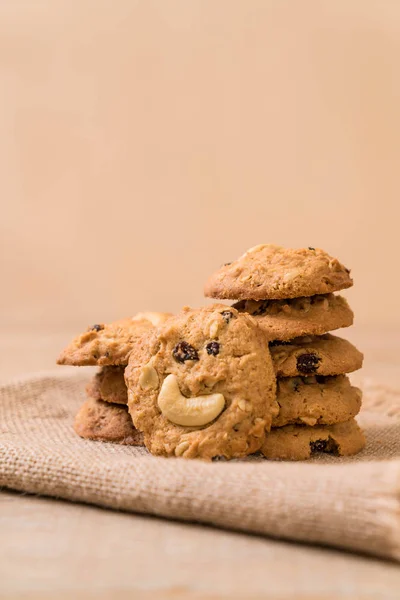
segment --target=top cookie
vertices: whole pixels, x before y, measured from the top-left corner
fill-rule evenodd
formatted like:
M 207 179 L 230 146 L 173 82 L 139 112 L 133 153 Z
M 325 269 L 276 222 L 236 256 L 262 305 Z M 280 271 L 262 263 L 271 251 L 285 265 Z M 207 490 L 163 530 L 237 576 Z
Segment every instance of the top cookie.
M 205 286 L 205 295 L 213 298 L 241 300 L 246 299 L 260 300 L 267 299 L 284 299 L 321 294 L 326 294 L 353 286 L 349 270 L 336 259 L 331 257 L 324 250 L 312 248 L 289 249 L 274 245 L 258 245 L 248 251 L 234 262 L 225 264 L 209 278 Z
M 154 454 L 209 458 L 222 455 L 227 458 L 240 457 L 256 452 L 261 446 L 266 430 L 270 428 L 275 401 L 276 381 L 266 337 L 251 316 L 222 305 L 214 305 L 197 310 L 186 308 L 148 336 L 147 348 L 143 342 L 132 352 L 125 376 L 128 389 L 128 405 L 135 426 L 144 433 L 145 446 Z
M 57 364 L 77 366 L 127 365 L 130 353 L 144 332 L 149 331 L 154 328 L 154 323 L 164 322 L 172 315 L 169 313 L 139 313 L 137 316 L 116 321 L 109 324 L 96 324 L 92 326 L 84 333 L 76 337 L 63 351 L 57 361 Z

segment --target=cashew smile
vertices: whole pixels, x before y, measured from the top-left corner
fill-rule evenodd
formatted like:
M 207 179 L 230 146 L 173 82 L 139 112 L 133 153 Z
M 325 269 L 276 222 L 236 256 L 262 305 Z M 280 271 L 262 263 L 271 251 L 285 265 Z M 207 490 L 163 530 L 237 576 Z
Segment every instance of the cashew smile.
M 170 373 L 165 379 L 162 385 L 158 398 L 158 405 L 163 415 L 169 420 L 177 425 L 188 426 L 200 426 L 205 425 L 215 419 L 221 412 L 225 405 L 225 400 L 223 395 L 219 393 L 212 394 L 187 398 L 181 394 L 176 376 Z

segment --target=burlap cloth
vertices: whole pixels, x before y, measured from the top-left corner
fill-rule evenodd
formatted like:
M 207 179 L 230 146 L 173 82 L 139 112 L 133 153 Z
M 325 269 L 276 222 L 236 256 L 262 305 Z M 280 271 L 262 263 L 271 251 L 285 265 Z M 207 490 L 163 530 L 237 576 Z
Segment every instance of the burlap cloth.
M 364 406 L 358 422 L 366 429 L 367 449 L 357 456 L 349 459 L 320 456 L 308 462 L 298 463 L 271 462 L 261 459 L 213 463 L 151 457 L 145 449 L 85 441 L 79 438 L 72 430 L 73 416 L 83 400 L 87 371 L 68 372 L 60 370 L 18 380 L 0 387 L 0 485 L 11 489 L 95 504 L 105 507 L 178 519 L 212 524 L 221 527 L 305 542 L 324 544 L 400 560 L 400 391 L 369 383 L 364 384 Z

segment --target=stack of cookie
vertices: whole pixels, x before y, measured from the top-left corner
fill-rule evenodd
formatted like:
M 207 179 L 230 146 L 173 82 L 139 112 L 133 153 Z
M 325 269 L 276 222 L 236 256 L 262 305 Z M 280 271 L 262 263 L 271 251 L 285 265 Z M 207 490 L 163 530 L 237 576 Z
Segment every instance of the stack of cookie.
M 210 277 L 205 287 L 205 295 L 212 298 L 238 300 L 234 307 L 241 313 L 249 313 L 254 317 L 268 340 L 277 379 L 277 400 L 271 431 L 266 436 L 261 450 L 267 458 L 300 460 L 305 459 L 318 452 L 346 455 L 357 453 L 364 447 L 364 438 L 354 418 L 361 408 L 361 390 L 352 386 L 346 374 L 361 368 L 363 356 L 350 342 L 327 332 L 353 324 L 353 314 L 345 299 L 333 293 L 353 285 L 349 270 L 322 250 L 313 248 L 293 250 L 271 245 L 260 245 L 251 249 L 234 262 L 226 264 Z
M 88 384 L 86 391 L 88 397 L 75 418 L 75 430 L 83 438 L 102 441 L 107 441 L 131 445 L 143 445 L 142 434 L 135 429 L 127 408 L 127 390 L 124 379 L 124 372 L 133 349 L 139 346 L 144 336 L 171 317 L 171 313 L 143 312 L 131 318 L 122 319 L 108 324 L 95 324 L 82 334 L 76 337 L 63 351 L 57 361 L 59 365 L 82 366 L 100 366 L 99 370 Z

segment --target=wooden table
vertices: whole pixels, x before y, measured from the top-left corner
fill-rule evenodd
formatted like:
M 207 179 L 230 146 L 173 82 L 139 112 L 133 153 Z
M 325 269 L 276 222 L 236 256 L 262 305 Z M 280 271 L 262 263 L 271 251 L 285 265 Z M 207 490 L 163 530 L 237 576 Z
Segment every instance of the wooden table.
M 397 564 L 342 552 L 214 529 L 210 527 L 173 522 L 151 517 L 119 513 L 84 505 L 4 491 L 0 495 L 0 598 L 15 599 L 70 599 L 180 598 L 201 599 L 222 598 L 251 600 L 256 598 L 295 599 L 398 599 L 400 595 L 400 569 Z M 70 332 L 31 334 L 6 332 L 0 343 L 0 379 L 24 372 L 53 368 L 56 353 L 70 337 Z M 366 351 L 367 358 L 364 375 L 391 380 L 394 386 L 400 379 L 400 335 L 392 332 L 354 332 L 347 335 Z

